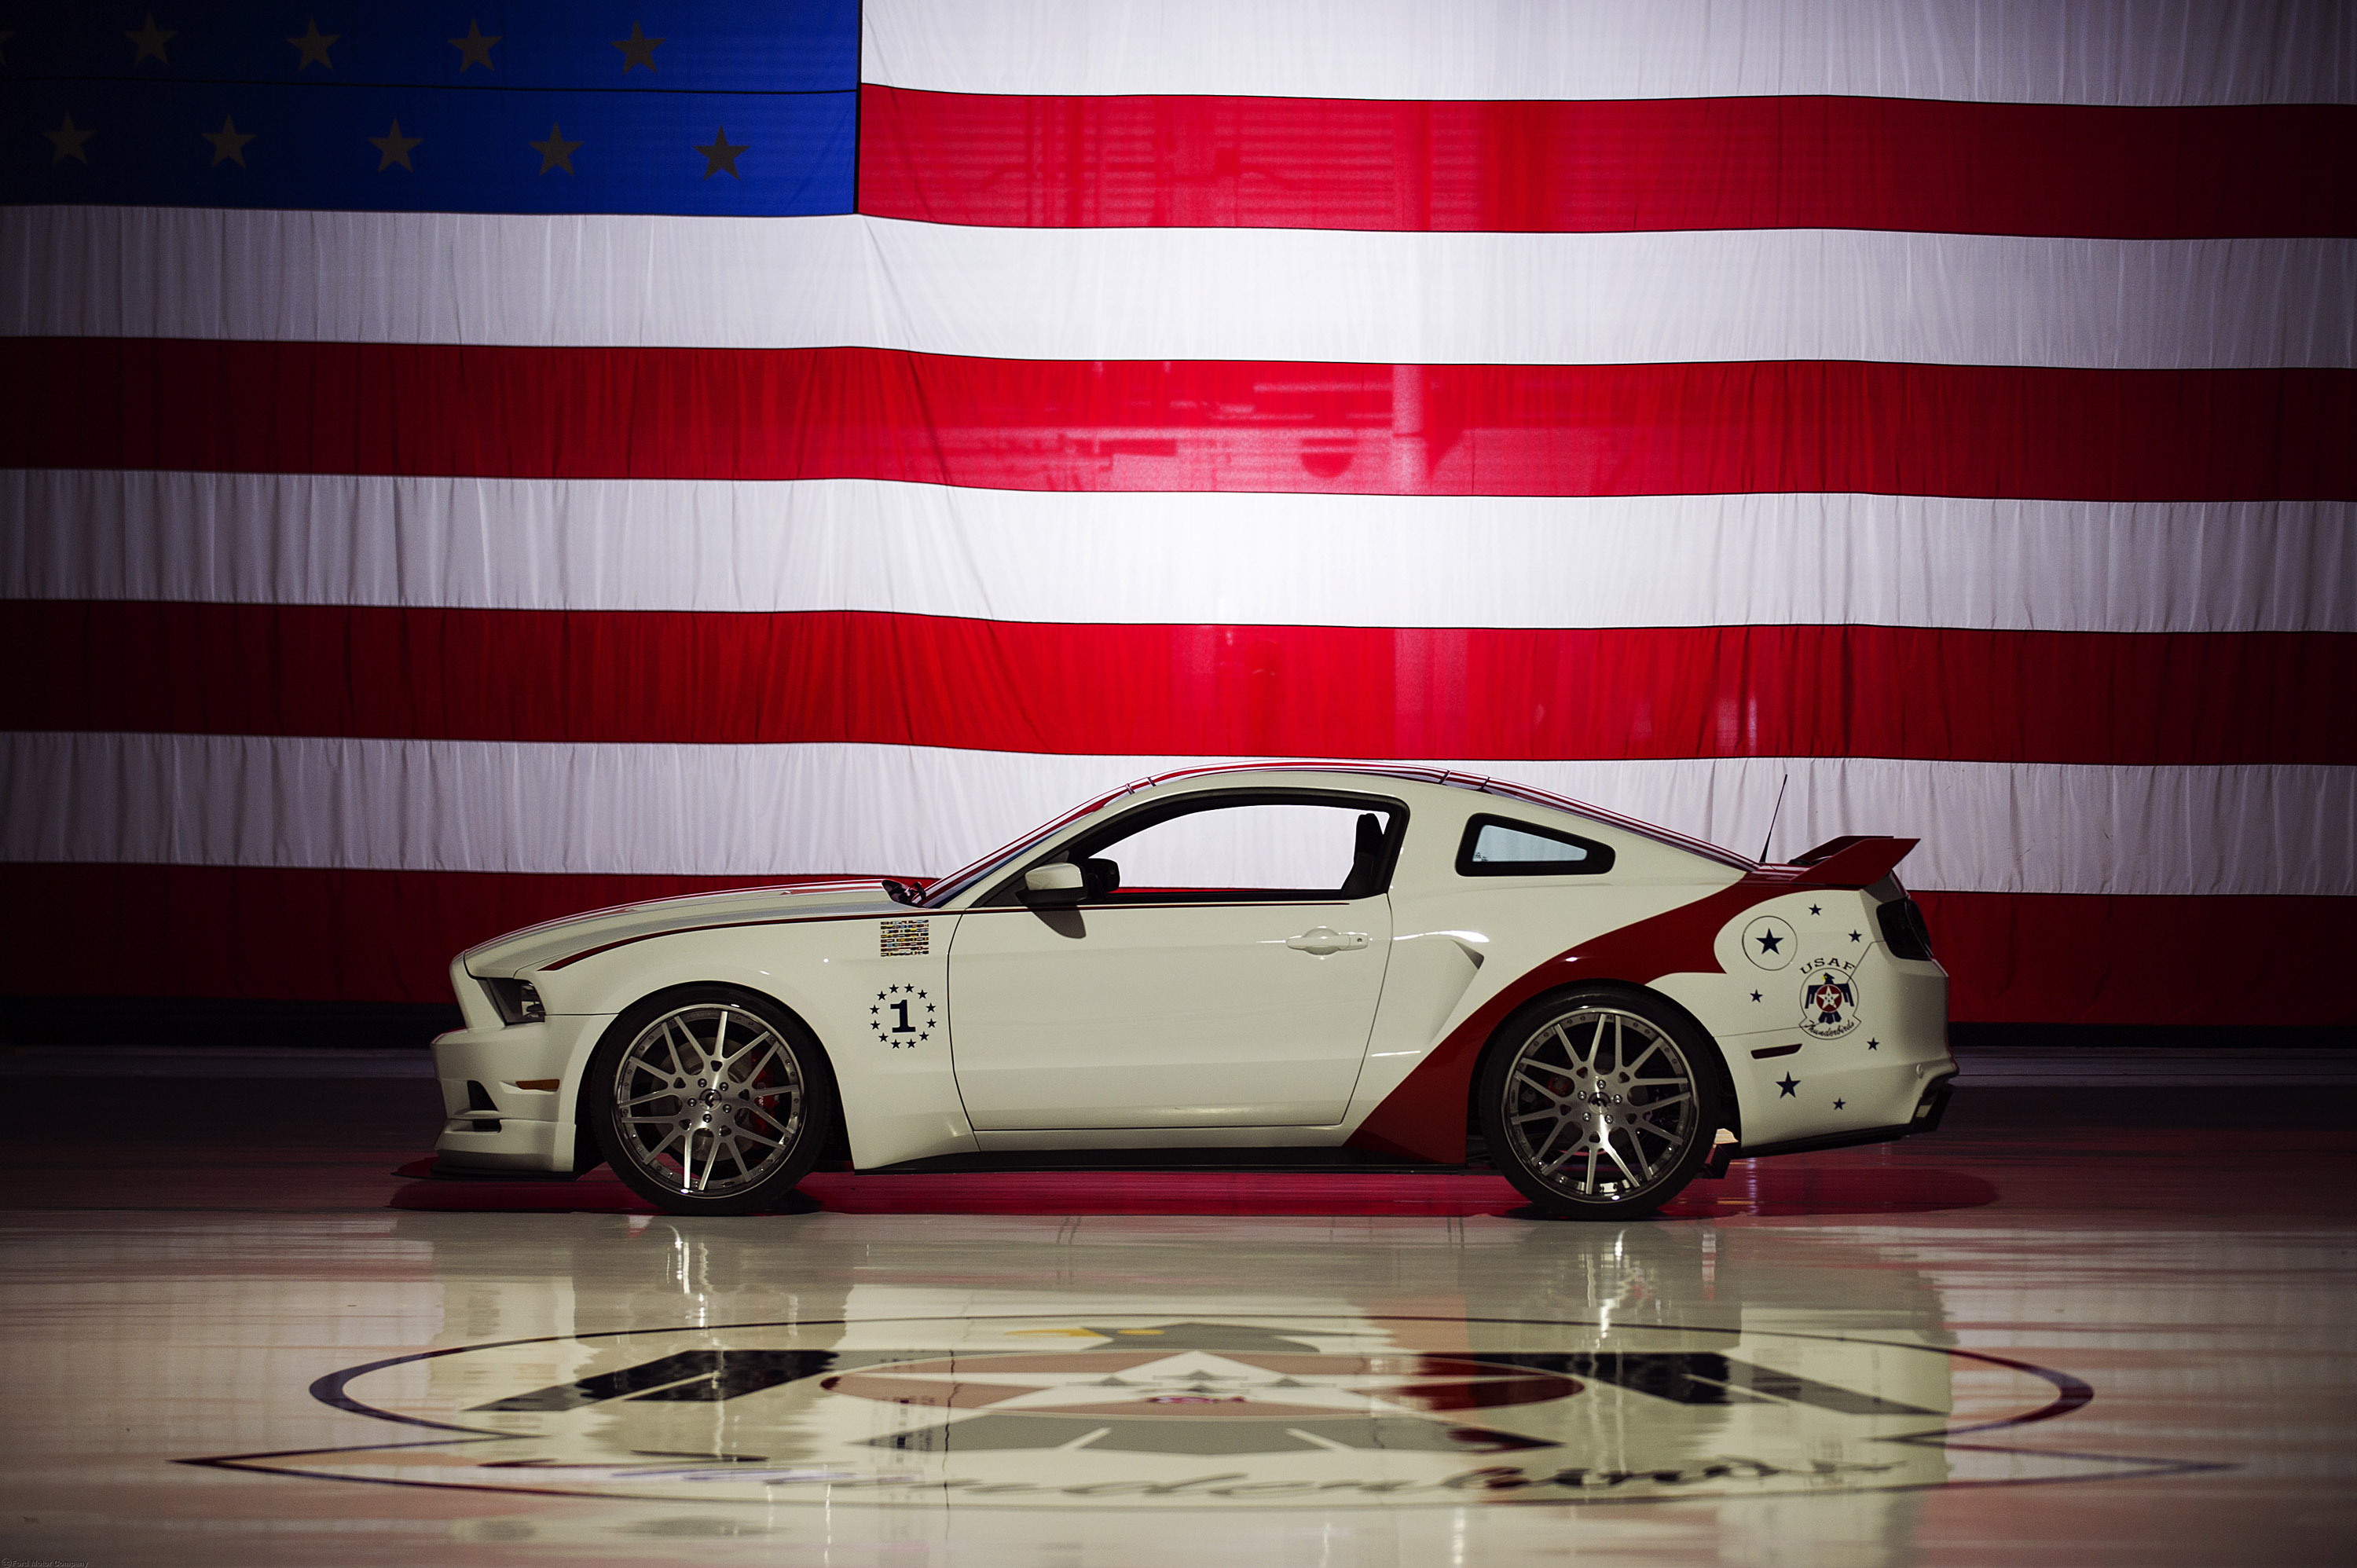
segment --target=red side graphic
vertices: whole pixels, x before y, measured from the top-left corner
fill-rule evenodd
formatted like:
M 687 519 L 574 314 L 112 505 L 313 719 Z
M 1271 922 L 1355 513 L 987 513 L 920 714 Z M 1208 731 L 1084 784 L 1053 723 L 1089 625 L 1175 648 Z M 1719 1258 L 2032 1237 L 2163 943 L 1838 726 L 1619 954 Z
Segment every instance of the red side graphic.
M 1473 1071 L 1481 1048 L 1501 1023 L 1514 1010 L 1541 993 L 1592 979 L 1646 984 L 1668 973 L 1725 973 L 1716 956 L 1715 939 L 1727 920 L 1749 907 L 1792 891 L 1796 882 L 1789 871 L 1754 874 L 1698 900 L 1600 935 L 1534 967 L 1480 1006 L 1426 1057 L 1348 1140 L 1349 1146 L 1399 1157 L 1455 1165 L 1466 1156 L 1466 1111 Z

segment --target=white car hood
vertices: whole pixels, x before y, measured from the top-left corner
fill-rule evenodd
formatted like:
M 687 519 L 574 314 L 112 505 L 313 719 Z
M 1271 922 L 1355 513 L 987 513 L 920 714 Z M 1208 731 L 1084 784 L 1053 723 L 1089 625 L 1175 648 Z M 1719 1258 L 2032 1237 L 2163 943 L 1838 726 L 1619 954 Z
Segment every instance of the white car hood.
M 877 880 L 861 880 L 734 890 L 614 907 L 554 920 L 511 932 L 468 950 L 460 958 L 468 972 L 478 977 L 512 977 L 606 944 L 678 930 L 787 918 L 806 915 L 874 913 L 879 916 L 916 912 L 887 897 Z

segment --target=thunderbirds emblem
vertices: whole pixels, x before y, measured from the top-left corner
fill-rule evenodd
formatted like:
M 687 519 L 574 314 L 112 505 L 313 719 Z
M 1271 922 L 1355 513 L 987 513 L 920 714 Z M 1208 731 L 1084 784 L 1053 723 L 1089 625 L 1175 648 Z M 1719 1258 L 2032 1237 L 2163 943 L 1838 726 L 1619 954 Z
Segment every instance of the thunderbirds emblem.
M 313 1384 L 315 1398 L 402 1424 L 382 1444 L 219 1456 L 196 1462 L 285 1475 L 742 1509 L 759 1520 L 782 1505 L 1208 1509 L 1605 1503 L 1836 1492 L 2168 1470 L 2167 1463 L 2021 1453 L 1990 1441 L 1994 1428 L 2055 1416 L 2084 1401 L 2084 1385 L 2063 1374 L 1940 1346 L 1663 1323 L 1337 1316 L 1254 1321 L 1087 1312 L 1068 1317 L 855 1319 L 680 1326 L 436 1348 L 354 1367 Z M 1948 1447 L 1952 1369 L 1962 1363 L 1975 1376 L 1969 1444 Z
M 1802 1027 L 1813 1036 L 1824 1040 L 1840 1037 L 1857 1026 L 1858 995 L 1854 964 L 1836 960 L 1814 960 L 1803 971 L 1801 997 L 1803 1010 Z

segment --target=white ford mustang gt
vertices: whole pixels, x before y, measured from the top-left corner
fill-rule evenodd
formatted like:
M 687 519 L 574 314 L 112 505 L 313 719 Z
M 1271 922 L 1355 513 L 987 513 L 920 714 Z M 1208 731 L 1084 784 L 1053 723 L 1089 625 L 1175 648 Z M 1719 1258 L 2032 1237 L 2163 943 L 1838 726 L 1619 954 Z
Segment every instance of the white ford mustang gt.
M 1537 790 L 1433 769 L 1250 766 L 1158 776 L 1104 797 L 930 886 L 869 880 L 733 892 L 607 909 L 523 929 L 462 953 L 450 972 L 468 1026 L 434 1043 L 449 1121 L 436 1148 L 447 1166 L 579 1174 L 603 1161 L 648 1200 L 673 1213 L 727 1214 L 770 1207 L 829 1155 L 861 1169 L 1071 1159 L 1263 1163 L 1322 1149 L 1332 1161 L 1465 1163 L 1471 1138 L 1538 1208 L 1566 1217 L 1623 1218 L 1650 1210 L 1730 1159 L 1888 1140 L 1936 1126 L 1955 1066 L 1946 1048 L 1946 977 L 1892 869 L 1916 840 L 1839 838 L 1789 865 L 1768 865 Z

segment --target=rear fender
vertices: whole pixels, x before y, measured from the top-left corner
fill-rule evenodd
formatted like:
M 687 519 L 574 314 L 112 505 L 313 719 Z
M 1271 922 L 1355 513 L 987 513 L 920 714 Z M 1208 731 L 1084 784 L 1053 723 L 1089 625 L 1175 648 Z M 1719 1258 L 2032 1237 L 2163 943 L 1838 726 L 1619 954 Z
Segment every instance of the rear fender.
M 1469 1137 L 1480 1133 L 1477 1105 L 1480 1085 L 1491 1056 L 1508 1045 L 1519 1018 L 1576 993 L 1600 993 L 1641 998 L 1657 1004 L 1683 1022 L 1706 1047 L 1697 1069 L 1710 1074 L 1720 1094 L 1721 1122 L 1740 1140 L 1740 1105 L 1722 1049 L 1715 1036 L 1690 1010 L 1667 994 L 1646 986 L 1608 978 L 1564 986 L 1532 999 L 1499 1024 L 1475 1062 L 1465 1102 L 1466 1126 Z

